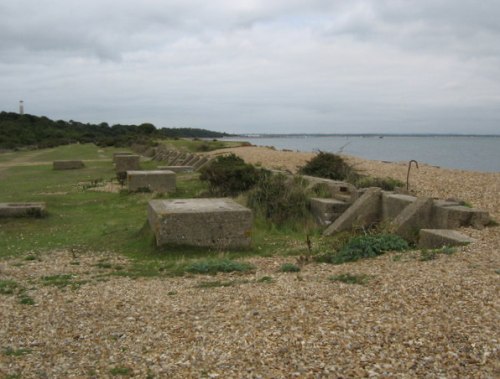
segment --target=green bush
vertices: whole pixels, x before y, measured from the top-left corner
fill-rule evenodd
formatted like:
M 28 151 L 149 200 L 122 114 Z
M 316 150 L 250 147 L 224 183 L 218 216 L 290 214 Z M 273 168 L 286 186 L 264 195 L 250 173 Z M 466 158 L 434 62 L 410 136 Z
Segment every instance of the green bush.
M 379 235 L 365 235 L 352 238 L 337 252 L 323 254 L 316 257 L 315 260 L 328 263 L 339 264 L 356 261 L 360 259 L 375 257 L 389 251 L 403 251 L 409 248 L 408 243 L 398 235 L 384 234 Z
M 234 196 L 240 193 L 248 190 L 255 185 L 258 180 L 261 171 L 251 165 L 244 162 L 244 160 L 234 154 L 224 156 L 220 156 L 201 169 L 200 179 L 209 183 L 210 192 L 219 196 Z
M 298 177 L 291 178 L 281 174 L 267 174 L 262 176 L 256 185 L 249 194 L 248 199 L 248 204 L 256 213 L 261 215 L 267 220 L 278 225 L 290 224 L 304 219 L 309 216 L 308 205 L 308 198 L 306 192 L 306 183 L 302 178 Z
M 346 162 L 341 156 L 330 153 L 320 152 L 316 156 L 306 163 L 306 165 L 299 170 L 301 174 L 336 180 L 352 180 L 359 176 L 354 168 Z

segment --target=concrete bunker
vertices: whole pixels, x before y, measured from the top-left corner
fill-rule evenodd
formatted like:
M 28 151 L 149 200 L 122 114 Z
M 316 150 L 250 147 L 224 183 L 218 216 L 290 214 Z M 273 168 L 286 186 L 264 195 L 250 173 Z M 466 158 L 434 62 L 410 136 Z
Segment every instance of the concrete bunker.
M 176 175 L 173 171 L 163 170 L 137 171 L 131 170 L 133 171 L 127 171 L 127 179 L 128 189 L 131 191 L 138 191 L 145 190 L 162 193 L 171 192 L 175 192 L 176 188 Z
M 200 199 L 150 200 L 148 210 L 148 218 L 149 224 L 155 235 L 157 246 L 168 245 L 184 245 L 219 248 L 244 248 L 250 246 L 251 242 L 252 214 L 251 210 L 228 198 L 208 198 Z
M 31 217 L 35 218 L 44 217 L 46 214 L 46 204 L 43 202 L 23 202 L 21 203 L 0 203 L 0 217 L 4 218 L 25 217 Z

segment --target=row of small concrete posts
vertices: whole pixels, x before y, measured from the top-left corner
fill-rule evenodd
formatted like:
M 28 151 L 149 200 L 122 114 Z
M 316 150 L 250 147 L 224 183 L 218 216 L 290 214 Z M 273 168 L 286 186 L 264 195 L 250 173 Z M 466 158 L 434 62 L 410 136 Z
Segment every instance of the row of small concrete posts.
M 196 171 L 200 169 L 209 162 L 209 158 L 205 156 L 201 156 L 197 154 L 186 153 L 175 150 L 170 150 L 163 146 L 157 148 L 153 159 L 157 161 L 165 162 L 168 166 L 160 166 L 159 169 L 164 169 L 171 170 L 177 172 Z

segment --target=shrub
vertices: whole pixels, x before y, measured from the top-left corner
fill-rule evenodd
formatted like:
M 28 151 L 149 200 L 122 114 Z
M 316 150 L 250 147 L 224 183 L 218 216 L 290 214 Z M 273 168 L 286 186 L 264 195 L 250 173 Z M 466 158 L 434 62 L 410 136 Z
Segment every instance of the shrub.
M 302 174 L 325 178 L 336 180 L 350 180 L 359 177 L 355 169 L 344 160 L 341 156 L 330 153 L 320 152 L 316 156 L 306 163 L 306 165 L 300 169 L 300 173 Z
M 408 243 L 403 239 L 397 235 L 385 234 L 379 235 L 369 235 L 359 236 L 352 238 L 337 252 L 324 254 L 320 255 L 315 258 L 317 261 L 338 264 L 356 261 L 360 259 L 375 257 L 389 251 L 403 251 L 409 248 Z
M 308 207 L 308 200 L 306 192 L 306 182 L 300 177 L 290 178 L 282 174 L 271 175 L 271 174 L 262 175 L 256 186 L 249 194 L 248 199 L 248 204 L 256 213 L 260 214 L 267 220 L 278 225 L 282 225 L 299 221 L 309 216 Z
M 260 171 L 253 166 L 244 162 L 244 160 L 234 154 L 218 157 L 203 168 L 201 170 L 200 179 L 209 183 L 210 192 L 216 195 L 225 196 L 233 196 L 248 190 L 255 185 L 259 177 Z

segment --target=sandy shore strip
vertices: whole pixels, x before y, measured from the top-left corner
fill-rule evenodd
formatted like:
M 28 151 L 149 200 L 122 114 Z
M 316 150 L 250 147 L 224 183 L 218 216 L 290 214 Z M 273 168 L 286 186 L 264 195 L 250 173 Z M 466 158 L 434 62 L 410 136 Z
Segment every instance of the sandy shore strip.
M 293 257 L 254 257 L 247 259 L 257 267 L 255 272 L 243 275 L 191 276 L 176 278 L 130 279 L 106 275 L 108 269 L 98 264 L 104 258 L 113 266 L 127 266 L 130 262 L 113 252 L 96 254 L 56 251 L 28 261 L 22 257 L 0 260 L 0 279 L 16 281 L 34 301 L 36 305 L 22 305 L 14 295 L 0 295 L 0 377 L 45 378 L 104 378 L 118 375 L 163 378 L 421 378 L 500 378 L 500 226 L 480 230 L 465 228 L 460 231 L 478 240 L 450 255 L 441 255 L 430 261 L 419 261 L 419 253 L 389 254 L 373 259 L 341 265 L 306 264 L 300 273 L 283 273 L 278 270 L 283 262 L 295 262 Z M 410 182 L 415 194 L 442 198 L 455 197 L 489 211 L 498 222 L 500 215 L 500 174 L 446 170 L 420 164 L 420 170 L 412 170 Z M 314 155 L 253 147 L 231 149 L 249 162 L 267 167 L 294 171 Z M 407 163 L 387 163 L 350 158 L 360 169 L 373 176 L 390 176 L 406 182 Z M 368 275 L 367 285 L 354 285 L 331 281 L 330 276 L 343 273 Z M 60 288 L 44 284 L 44 276 L 69 275 L 77 285 Z M 224 287 L 205 288 L 202 283 L 216 281 L 230 283 Z

